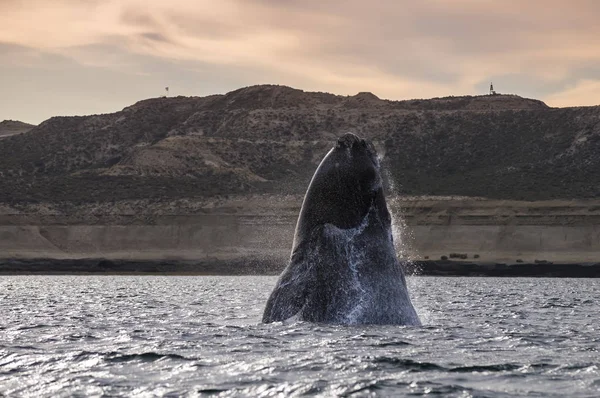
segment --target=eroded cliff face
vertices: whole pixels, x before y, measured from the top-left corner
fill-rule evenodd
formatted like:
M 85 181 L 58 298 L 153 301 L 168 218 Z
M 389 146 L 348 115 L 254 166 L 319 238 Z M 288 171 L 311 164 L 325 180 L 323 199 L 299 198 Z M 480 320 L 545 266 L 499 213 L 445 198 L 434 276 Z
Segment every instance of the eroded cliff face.
M 284 267 L 290 252 L 295 224 L 301 203 L 302 196 L 257 195 L 205 200 L 181 200 L 156 204 L 147 200 L 116 202 L 112 204 L 89 204 L 63 209 L 59 207 L 34 205 L 19 209 L 3 206 L 0 217 L 0 258 L 98 258 L 148 260 L 207 260 L 232 261 L 247 258 L 276 260 Z M 529 202 L 505 201 L 465 198 L 413 197 L 388 197 L 388 204 L 394 216 L 397 249 L 400 256 L 414 260 L 437 259 L 455 253 L 467 254 L 472 261 L 477 254 L 477 261 L 507 262 L 540 260 L 570 262 L 596 261 L 600 256 L 600 200 L 584 200 Z
M 0 202 L 11 203 L 60 202 L 83 203 L 142 199 L 169 200 L 245 194 L 302 194 L 317 164 L 338 136 L 349 131 L 374 141 L 399 195 L 460 195 L 523 200 L 544 200 L 556 198 L 590 198 L 600 195 L 600 107 L 555 109 L 537 101 L 509 95 L 440 98 L 427 100 L 385 101 L 367 92 L 348 97 L 322 93 L 311 93 L 280 86 L 255 86 L 216 96 L 163 98 L 145 100 L 113 114 L 51 118 L 30 131 L 0 140 Z

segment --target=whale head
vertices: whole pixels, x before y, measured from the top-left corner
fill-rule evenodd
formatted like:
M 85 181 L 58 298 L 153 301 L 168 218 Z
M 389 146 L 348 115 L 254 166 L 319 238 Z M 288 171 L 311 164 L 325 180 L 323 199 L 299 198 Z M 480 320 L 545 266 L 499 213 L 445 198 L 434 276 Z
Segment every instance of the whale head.
M 389 227 L 391 223 L 391 218 L 386 205 L 378 156 L 372 143 L 351 133 L 347 133 L 338 139 L 335 146 L 328 152 L 318 167 L 311 181 L 305 196 L 301 212 L 298 221 L 294 243 L 294 248 L 306 238 L 313 229 L 329 224 L 341 229 L 349 229 L 359 227 L 369 212 L 375 211 L 378 221 L 385 227 Z

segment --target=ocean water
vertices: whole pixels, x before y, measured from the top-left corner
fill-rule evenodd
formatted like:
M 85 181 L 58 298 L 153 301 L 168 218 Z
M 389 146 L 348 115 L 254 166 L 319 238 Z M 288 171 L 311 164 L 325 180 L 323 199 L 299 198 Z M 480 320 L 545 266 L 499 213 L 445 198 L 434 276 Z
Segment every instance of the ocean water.
M 276 277 L 51 276 L 1 276 L 0 281 L 0 396 L 19 396 L 273 396 L 315 395 L 320 396 L 453 396 L 462 397 L 562 396 L 600 397 L 600 328 L 599 323 L 600 280 L 548 279 L 444 278 L 420 277 L 407 278 L 412 297 L 424 327 L 372 326 L 337 326 L 302 323 L 260 325 L 262 309 Z

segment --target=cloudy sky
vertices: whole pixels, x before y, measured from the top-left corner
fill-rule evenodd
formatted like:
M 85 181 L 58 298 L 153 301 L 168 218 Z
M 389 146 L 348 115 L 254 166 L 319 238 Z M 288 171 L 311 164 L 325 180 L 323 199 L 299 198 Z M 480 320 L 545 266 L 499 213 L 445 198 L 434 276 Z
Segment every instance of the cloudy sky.
M 592 0 L 345 0 L 0 0 L 0 119 L 14 119 L 38 123 L 54 115 L 72 115 L 113 112 L 144 98 L 160 96 L 168 85 L 172 95 L 204 95 L 227 92 L 244 86 L 266 83 L 282 84 L 306 90 L 352 95 L 361 91 L 370 91 L 382 98 L 403 99 L 486 93 L 492 80 L 497 91 L 541 99 L 554 106 L 597 105 L 600 99 L 600 1 Z

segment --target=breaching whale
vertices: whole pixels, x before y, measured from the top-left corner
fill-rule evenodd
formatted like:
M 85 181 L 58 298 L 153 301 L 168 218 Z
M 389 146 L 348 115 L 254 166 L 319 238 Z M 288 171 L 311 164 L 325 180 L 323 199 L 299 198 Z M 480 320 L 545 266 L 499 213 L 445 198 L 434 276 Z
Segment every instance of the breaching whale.
M 262 319 L 265 323 L 283 321 L 291 318 L 311 322 L 341 324 L 378 324 L 421 325 L 409 296 L 403 270 L 394 250 L 390 215 L 385 200 L 378 158 L 373 145 L 348 132 L 338 139 L 336 146 L 329 151 L 318 167 L 308 187 L 297 222 L 290 261 L 280 277 L 267 302 Z

